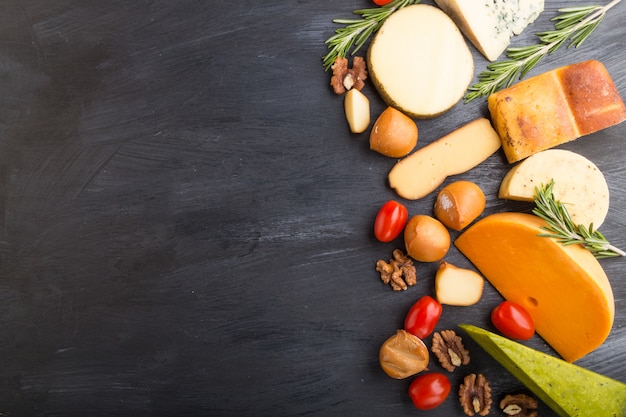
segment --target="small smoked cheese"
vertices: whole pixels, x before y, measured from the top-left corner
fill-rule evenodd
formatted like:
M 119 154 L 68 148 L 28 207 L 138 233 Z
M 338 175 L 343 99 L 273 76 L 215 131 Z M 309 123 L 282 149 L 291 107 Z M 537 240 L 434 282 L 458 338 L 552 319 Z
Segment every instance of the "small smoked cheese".
M 573 362 L 594 350 L 605 341 L 612 327 L 615 311 L 613 292 L 606 274 L 597 260 L 590 252 L 578 245 L 565 246 L 550 238 L 538 236 L 546 222 L 531 214 L 510 212 L 489 215 L 471 226 L 457 238 L 454 244 L 478 269 L 483 275 L 506 299 L 524 306 L 532 316 L 537 333 L 566 361 Z
M 488 106 L 494 126 L 502 141 L 502 146 L 507 159 L 511 163 L 521 160 L 535 153 L 601 130 L 620 123 L 626 119 L 626 107 L 612 79 L 603 64 L 594 60 L 590 60 L 552 70 L 520 82 L 510 87 L 492 94 L 488 98 Z

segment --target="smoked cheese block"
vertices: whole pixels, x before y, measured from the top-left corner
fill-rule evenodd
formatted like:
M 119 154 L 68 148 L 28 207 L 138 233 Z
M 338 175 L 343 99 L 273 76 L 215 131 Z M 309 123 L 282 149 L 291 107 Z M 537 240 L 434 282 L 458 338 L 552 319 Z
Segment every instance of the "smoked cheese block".
M 591 60 L 559 68 L 528 79 L 488 96 L 488 106 L 494 127 L 501 139 L 504 153 L 509 163 L 521 160 L 537 152 L 551 148 L 620 123 L 626 119 L 626 107 L 614 83 L 604 65 L 598 61 Z
M 598 260 L 587 250 L 579 245 L 563 245 L 552 238 L 537 236 L 545 231 L 540 228 L 545 225 L 544 220 L 529 213 L 502 212 L 487 216 L 471 226 L 456 239 L 454 244 L 476 267 L 504 298 L 523 306 L 532 316 L 537 333 L 566 361 L 573 362 L 593 351 L 607 339 L 613 325 L 615 310 L 614 297 L 610 283 Z

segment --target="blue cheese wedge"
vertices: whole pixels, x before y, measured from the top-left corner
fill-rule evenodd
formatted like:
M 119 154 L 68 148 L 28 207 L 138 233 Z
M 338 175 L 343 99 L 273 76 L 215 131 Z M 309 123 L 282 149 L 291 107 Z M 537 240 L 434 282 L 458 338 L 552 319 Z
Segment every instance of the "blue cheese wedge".
M 474 46 L 490 61 L 495 61 L 503 53 L 510 43 L 512 36 L 518 35 L 539 16 L 544 9 L 544 0 L 435 0 L 435 2 L 443 11 L 449 15 Z

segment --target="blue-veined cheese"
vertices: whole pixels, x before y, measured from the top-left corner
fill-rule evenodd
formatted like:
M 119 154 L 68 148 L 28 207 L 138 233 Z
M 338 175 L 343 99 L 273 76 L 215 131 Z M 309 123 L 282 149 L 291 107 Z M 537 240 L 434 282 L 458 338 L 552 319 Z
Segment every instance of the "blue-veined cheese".
M 435 0 L 436 4 L 454 20 L 457 25 L 474 46 L 490 61 L 495 61 L 503 53 L 510 43 L 511 37 L 519 34 L 538 17 L 544 8 L 544 0 Z

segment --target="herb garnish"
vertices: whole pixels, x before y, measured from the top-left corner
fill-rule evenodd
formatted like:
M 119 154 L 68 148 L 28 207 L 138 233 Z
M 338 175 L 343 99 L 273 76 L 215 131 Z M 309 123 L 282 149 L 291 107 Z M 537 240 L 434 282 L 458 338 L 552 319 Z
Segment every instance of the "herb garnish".
M 618 4 L 622 0 L 614 0 L 604 6 L 595 5 L 591 6 L 570 7 L 559 9 L 560 14 L 550 20 L 555 22 L 555 30 L 543 32 L 535 34 L 542 43 L 520 47 L 511 47 L 506 50 L 506 54 L 509 59 L 494 62 L 488 65 L 486 70 L 480 73 L 478 77 L 478 82 L 470 87 L 465 97 L 466 103 L 483 96 L 487 96 L 499 90 L 511 86 L 518 79 L 522 79 L 531 69 L 535 67 L 542 58 L 554 52 L 569 39 L 569 47 L 573 46 L 577 48 L 584 42 L 600 23 L 609 9 Z
M 325 43 L 329 48 L 329 52 L 323 57 L 323 64 L 326 71 L 328 71 L 338 57 L 346 57 L 352 48 L 351 54 L 354 55 L 379 28 L 384 22 L 393 12 L 409 5 L 420 3 L 421 0 L 394 0 L 386 5 L 378 7 L 355 10 L 353 14 L 361 16 L 361 19 L 333 19 L 334 23 L 346 25 L 335 30 L 335 34 L 326 40 Z
M 560 201 L 555 199 L 553 192 L 554 180 L 551 180 L 547 185 L 540 187 L 535 187 L 535 192 L 534 201 L 536 206 L 532 212 L 546 221 L 547 225 L 541 228 L 549 232 L 541 234 L 538 236 L 555 238 L 560 243 L 564 245 L 580 244 L 591 252 L 597 259 L 621 256 L 626 256 L 626 252 L 619 249 L 610 244 L 604 236 L 597 230 L 593 230 L 593 223 L 588 226 L 582 225 L 576 225 L 572 220 L 565 206 Z

